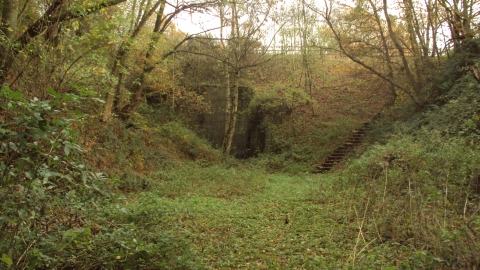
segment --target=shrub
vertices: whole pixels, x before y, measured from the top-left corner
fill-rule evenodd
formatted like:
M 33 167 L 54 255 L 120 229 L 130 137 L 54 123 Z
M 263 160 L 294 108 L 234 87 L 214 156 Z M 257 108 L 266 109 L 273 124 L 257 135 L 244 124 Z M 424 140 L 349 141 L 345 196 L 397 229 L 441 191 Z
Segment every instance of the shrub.
M 194 267 L 183 255 L 189 252 L 188 246 L 172 233 L 162 231 L 160 227 L 161 212 L 148 204 L 126 207 L 127 199 L 108 192 L 103 188 L 110 182 L 102 174 L 91 172 L 83 162 L 82 149 L 71 126 L 80 126 L 81 115 L 67 109 L 68 105 L 79 100 L 77 96 L 57 94 L 52 88 L 47 90 L 52 96 L 51 100 L 39 100 L 35 98 L 29 101 L 24 100 L 21 94 L 4 87 L 0 95 L 0 103 L 2 122 L 0 129 L 0 238 L 1 268 L 32 269 L 117 269 L 121 268 L 184 269 Z
M 359 213 L 365 213 L 364 222 L 368 231 L 364 237 L 378 237 L 382 243 L 397 243 L 424 251 L 427 255 L 420 265 L 410 265 L 414 267 L 431 267 L 431 263 L 443 267 L 471 268 L 480 264 L 477 255 L 480 251 L 477 245 L 480 215 L 478 185 L 480 174 L 478 163 L 480 152 L 477 146 L 471 146 L 470 141 L 462 138 L 450 138 L 446 140 L 439 131 L 424 131 L 423 136 L 396 135 L 385 145 L 374 145 L 360 158 L 354 161 L 341 175 L 343 182 L 341 188 L 355 187 L 354 195 L 351 201 Z
M 99 187 L 104 179 L 102 175 L 90 172 L 81 161 L 81 148 L 74 140 L 75 135 L 70 126 L 82 116 L 66 109 L 67 103 L 79 101 L 75 95 L 60 95 L 52 89 L 46 89 L 54 99 L 41 101 L 35 98 L 30 101 L 24 100 L 21 94 L 4 87 L 1 92 L 1 106 L 4 120 L 0 127 L 0 151 L 2 155 L 0 161 L 0 197 L 2 198 L 0 224 L 0 248 L 3 262 L 10 266 L 48 267 L 55 264 L 54 256 L 45 250 L 52 251 L 54 241 L 69 242 L 56 248 L 56 252 L 73 252 L 78 248 L 86 247 L 86 242 L 91 235 L 90 230 L 78 216 L 78 211 L 90 203 L 92 196 L 102 192 Z

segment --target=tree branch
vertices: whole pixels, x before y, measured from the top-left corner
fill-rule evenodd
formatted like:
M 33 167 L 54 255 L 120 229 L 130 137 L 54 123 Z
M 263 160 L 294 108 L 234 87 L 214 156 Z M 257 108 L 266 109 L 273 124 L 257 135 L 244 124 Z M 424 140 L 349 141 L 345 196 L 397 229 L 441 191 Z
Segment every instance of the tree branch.
M 59 0 L 54 2 L 44 14 L 43 16 L 30 26 L 28 28 L 17 40 L 21 46 L 16 47 L 14 51 L 16 55 L 17 54 L 24 49 L 26 45 L 30 43 L 30 41 L 45 31 L 52 22 L 60 22 L 82 17 L 85 17 L 103 8 L 113 6 L 126 1 L 127 0 L 106 0 L 94 5 L 89 6 L 85 8 L 86 12 L 74 12 L 70 10 L 65 11 L 56 16 L 52 14 L 56 9 L 59 6 L 65 1 L 63 0 Z

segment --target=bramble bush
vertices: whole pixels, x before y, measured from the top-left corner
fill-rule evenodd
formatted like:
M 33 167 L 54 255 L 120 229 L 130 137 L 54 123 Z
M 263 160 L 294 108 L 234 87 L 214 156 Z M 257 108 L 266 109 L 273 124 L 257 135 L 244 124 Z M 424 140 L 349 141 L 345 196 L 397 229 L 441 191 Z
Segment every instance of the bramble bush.
M 3 263 L 17 268 L 50 267 L 59 262 L 55 255 L 43 251 L 52 249 L 57 241 L 66 245 L 59 245 L 57 252 L 73 252 L 80 247 L 86 247 L 91 233 L 84 225 L 78 211 L 90 203 L 88 198 L 101 193 L 100 185 L 105 179 L 102 175 L 91 172 L 81 162 L 81 147 L 74 141 L 75 135 L 70 126 L 83 115 L 67 110 L 67 103 L 79 101 L 78 97 L 68 94 L 62 95 L 57 93 L 52 89 L 47 89 L 53 98 L 52 100 L 39 100 L 35 98 L 29 101 L 25 100 L 22 95 L 4 87 L 1 92 L 1 106 L 3 122 L 0 126 L 0 154 L 0 191 L 2 200 L 0 222 L 0 247 Z
M 1 268 L 22 269 L 55 269 L 59 268 L 78 269 L 113 269 L 152 266 L 156 269 L 188 268 L 188 261 L 182 259 L 182 254 L 189 251 L 185 245 L 171 234 L 158 229 L 162 213 L 145 205 L 141 205 L 144 209 L 126 207 L 126 198 L 107 191 L 106 186 L 111 186 L 110 180 L 101 174 L 90 171 L 83 161 L 82 147 L 77 143 L 78 137 L 75 133 L 73 127 L 82 121 L 83 114 L 68 109 L 69 105 L 80 100 L 77 96 L 69 94 L 58 94 L 52 89 L 46 89 L 51 96 L 51 100 L 40 100 L 36 98 L 26 101 L 21 94 L 4 87 L 0 94 L 0 105 L 2 124 L 0 124 L 0 240 Z M 148 216 L 147 220 L 132 217 L 144 214 Z

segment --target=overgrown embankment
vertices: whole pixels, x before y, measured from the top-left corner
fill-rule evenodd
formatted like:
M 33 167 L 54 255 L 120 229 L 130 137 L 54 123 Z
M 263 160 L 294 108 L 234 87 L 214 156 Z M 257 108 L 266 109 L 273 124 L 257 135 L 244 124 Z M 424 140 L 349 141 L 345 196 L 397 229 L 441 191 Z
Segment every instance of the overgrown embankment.
M 50 100 L 27 99 L 5 87 L 1 95 L 0 231 L 0 249 L 3 267 L 15 269 L 35 268 L 42 269 L 263 269 L 273 268 L 300 269 L 472 269 L 479 268 L 480 238 L 480 173 L 478 163 L 480 159 L 480 85 L 465 67 L 472 64 L 478 65 L 478 58 L 460 56 L 452 59 L 434 86 L 439 91 L 424 110 L 412 114 L 404 104 L 385 114 L 371 134 L 372 143 L 346 163 L 343 170 L 324 175 L 309 175 L 304 168 L 313 152 L 310 148 L 319 142 L 327 144 L 340 139 L 337 134 L 348 133 L 349 119 L 326 123 L 316 119 L 302 124 L 297 119 L 307 119 L 306 105 L 296 107 L 296 117 L 276 126 L 277 139 L 269 147 L 279 147 L 278 151 L 249 160 L 221 159 L 221 155 L 166 111 L 146 106 L 127 124 L 119 122 L 107 126 L 73 110 L 82 98 L 69 94 L 60 94 L 49 88 Z M 320 130 L 321 125 L 333 128 Z

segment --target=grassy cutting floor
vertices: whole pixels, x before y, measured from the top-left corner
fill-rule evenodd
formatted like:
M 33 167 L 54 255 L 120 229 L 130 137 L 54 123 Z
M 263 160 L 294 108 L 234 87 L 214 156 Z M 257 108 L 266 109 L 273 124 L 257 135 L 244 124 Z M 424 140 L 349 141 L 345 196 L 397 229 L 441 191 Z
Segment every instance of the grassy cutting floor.
M 203 265 L 208 269 L 335 269 L 352 267 L 354 262 L 368 262 L 369 267 L 385 268 L 393 262 L 385 256 L 386 247 L 381 248 L 374 243 L 368 244 L 369 239 L 359 238 L 359 219 L 355 218 L 354 210 L 346 208 L 342 195 L 332 196 L 330 182 L 324 175 L 305 176 L 263 175 L 263 180 L 250 179 L 254 188 L 250 188 L 246 194 L 228 188 L 242 189 L 242 186 L 234 185 L 235 180 L 225 176 L 226 184 L 217 191 L 204 192 L 204 187 L 212 188 L 217 186 L 207 179 L 191 182 L 195 176 L 194 172 L 183 182 L 182 192 L 176 191 L 174 197 L 166 195 L 167 190 L 181 182 L 164 182 L 157 191 L 150 191 L 158 196 L 156 200 L 164 212 L 162 229 L 177 233 L 191 245 L 195 255 L 194 260 L 199 266 Z M 248 185 L 247 177 L 256 177 L 252 175 L 239 177 L 240 184 Z M 368 250 L 373 251 L 373 256 L 367 256 Z M 388 251 L 392 257 L 395 252 Z

